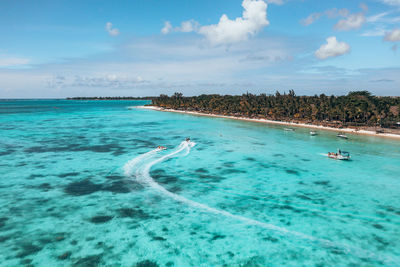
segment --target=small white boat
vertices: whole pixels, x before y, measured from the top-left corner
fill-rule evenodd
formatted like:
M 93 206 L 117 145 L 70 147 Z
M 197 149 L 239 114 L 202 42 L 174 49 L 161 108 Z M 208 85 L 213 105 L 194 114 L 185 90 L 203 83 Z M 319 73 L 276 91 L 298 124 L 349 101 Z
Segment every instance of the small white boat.
M 292 128 L 284 128 L 284 131 L 294 131 L 294 129 Z
M 348 139 L 347 134 L 346 136 L 343 132 L 339 132 L 341 133 L 338 133 L 337 137 L 340 138 L 344 139 Z
M 158 146 L 157 149 L 162 150 L 166 150 L 167 148 L 163 146 Z
M 310 135 L 312 136 L 316 136 L 317 134 L 318 133 L 314 131 L 310 131 Z
M 345 151 L 341 151 L 340 148 L 337 153 L 332 152 L 328 152 L 328 157 L 333 159 L 342 160 L 350 160 L 350 153 Z

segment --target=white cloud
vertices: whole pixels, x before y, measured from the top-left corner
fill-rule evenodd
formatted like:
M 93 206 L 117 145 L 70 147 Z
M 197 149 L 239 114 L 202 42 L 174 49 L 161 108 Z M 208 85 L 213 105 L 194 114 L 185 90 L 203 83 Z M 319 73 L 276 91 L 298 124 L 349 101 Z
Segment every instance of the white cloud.
M 386 33 L 384 37 L 385 42 L 386 41 L 395 42 L 400 41 L 400 29 L 395 29 L 391 31 Z
M 388 15 L 390 13 L 388 12 L 383 12 L 381 13 L 380 13 L 367 17 L 366 21 L 369 23 L 373 23 L 381 21 L 381 19 Z
M 354 14 L 351 14 L 347 17 L 345 19 L 339 20 L 339 22 L 333 27 L 337 30 L 343 31 L 347 31 L 351 30 L 358 29 L 365 23 L 366 19 L 364 14 L 362 13 L 358 13 Z
M 315 53 L 315 56 L 320 59 L 325 59 L 331 57 L 336 57 L 347 53 L 350 51 L 350 47 L 347 43 L 343 42 L 338 42 L 335 36 L 333 36 L 326 39 L 327 43 L 322 45 L 321 46 Z
M 185 32 L 190 32 L 197 31 L 199 27 L 199 23 L 197 21 L 191 20 L 186 21 L 182 22 L 180 27 L 176 27 L 174 30 L 174 31 Z
M 144 81 L 144 80 L 141 76 L 137 76 L 136 78 L 136 82 L 140 83 Z
M 305 26 L 311 25 L 313 23 L 320 18 L 323 14 L 321 13 L 314 13 L 310 14 L 307 18 L 301 20 L 300 23 Z
M 378 27 L 377 28 L 367 31 L 361 34 L 361 36 L 368 37 L 379 36 L 383 36 L 385 33 L 386 32 L 384 28 Z
M 109 81 L 112 81 L 117 80 L 118 76 L 115 74 L 110 74 L 106 76 Z
M 234 20 L 229 19 L 227 15 L 222 15 L 218 24 L 208 25 L 200 27 L 200 24 L 194 20 L 183 21 L 179 27 L 173 27 L 169 21 L 166 21 L 163 28 L 161 29 L 161 33 L 166 34 L 173 32 L 182 32 L 186 33 L 191 32 L 196 32 L 205 36 L 212 45 L 227 45 L 247 40 L 249 37 L 254 35 L 270 23 L 267 19 L 267 4 L 262 0 L 243 0 L 242 5 L 244 9 L 242 17 L 239 17 Z M 276 4 L 282 4 L 283 0 L 269 0 Z
M 4 57 L 0 55 L 0 67 L 14 67 L 28 64 L 30 61 L 30 60 L 26 58 L 10 57 Z
M 333 8 L 322 12 L 318 12 L 310 14 L 307 18 L 301 20 L 300 23 L 305 26 L 307 26 L 313 23 L 320 18 L 324 16 L 330 18 L 345 17 L 338 21 L 334 27 L 336 30 L 345 31 L 359 29 L 367 20 L 364 13 L 368 10 L 368 6 L 364 4 L 360 4 L 360 8 L 364 11 L 358 13 L 350 14 L 349 10 L 345 8 L 341 9 Z M 379 16 L 377 17 L 372 17 L 368 19 L 373 20 L 379 19 Z M 381 17 L 385 15 L 380 15 Z
M 247 40 L 249 37 L 254 35 L 264 27 L 270 24 L 267 18 L 267 4 L 261 0 L 243 0 L 242 5 L 244 9 L 242 17 L 237 18 L 234 20 L 230 20 L 226 14 L 222 15 L 218 24 L 203 26 L 200 28 L 198 32 L 206 37 L 212 45 L 231 44 Z
M 383 3 L 394 6 L 400 6 L 400 0 L 382 0 Z
M 201 35 L 184 35 L 179 37 L 179 42 L 173 42 L 164 36 L 152 36 L 145 38 L 138 38 L 120 47 L 120 51 L 110 52 L 113 56 L 109 58 L 110 54 L 106 54 L 106 58 L 80 59 L 72 59 L 68 61 L 48 64 L 36 65 L 28 69 L 0 69 L 0 89 L 9 87 L 13 89 L 15 93 L 7 95 L 0 90 L 0 97 L 42 96 L 53 97 L 92 95 L 157 95 L 161 93 L 173 93 L 178 90 L 186 94 L 212 93 L 214 89 L 223 87 L 226 93 L 242 93 L 241 88 L 251 88 L 244 83 L 259 81 L 257 77 L 265 78 L 265 69 L 269 68 L 268 75 L 272 77 L 271 72 L 278 70 L 277 66 L 288 65 L 296 51 L 308 51 L 308 42 L 298 43 L 297 38 L 288 40 L 287 38 L 269 37 L 252 38 L 247 42 L 239 43 L 227 50 L 225 46 L 208 46 L 203 44 Z M 251 86 L 258 89 L 265 85 L 261 82 Z M 122 50 L 124 57 L 119 57 Z M 213 84 L 227 84 L 225 85 L 211 85 Z M 13 77 L 12 73 L 19 75 Z M 245 76 L 240 74 L 246 72 Z
M 360 3 L 359 7 L 364 11 L 366 11 L 364 12 L 368 11 L 368 6 L 364 3 Z
M 396 25 L 400 20 L 400 17 L 396 16 L 396 11 L 386 11 L 388 12 L 383 12 L 372 15 L 366 18 L 366 23 L 370 24 L 372 26 L 368 30 L 361 34 L 361 36 L 383 36 L 388 34 L 388 28 L 392 28 L 392 25 Z
M 107 32 L 108 32 L 110 36 L 115 36 L 119 35 L 120 32 L 118 32 L 120 31 L 116 28 L 111 27 L 114 25 L 110 22 L 107 22 L 105 28 Z
M 267 0 L 266 2 L 269 4 L 275 4 L 280 5 L 284 4 L 284 1 L 282 0 Z
M 332 8 L 334 9 L 330 9 L 323 12 L 316 12 L 311 14 L 306 18 L 301 20 L 300 23 L 305 26 L 306 26 L 310 25 L 323 16 L 327 16 L 329 18 L 333 18 L 340 17 L 338 16 L 344 17 L 348 16 L 349 12 L 349 10 L 344 8 L 342 9 Z
M 163 34 L 167 34 L 171 32 L 172 28 L 172 26 L 170 22 L 168 21 L 167 20 L 164 24 L 164 26 L 161 30 L 162 35 Z
M 366 22 L 369 23 L 378 25 L 382 26 L 383 25 L 387 25 L 398 24 L 400 21 L 400 16 L 398 15 L 398 11 L 394 8 L 392 8 L 393 10 L 376 14 L 368 17 L 366 18 Z
M 180 27 L 173 27 L 171 23 L 168 21 L 167 20 L 164 24 L 164 26 L 161 30 L 161 31 L 163 34 L 167 34 L 173 32 L 182 32 L 187 33 L 191 32 L 198 31 L 199 25 L 199 24 L 197 21 L 193 20 L 187 20 L 189 21 L 184 21 L 182 22 Z
M 76 87 L 81 88 L 113 88 L 124 89 L 133 88 L 140 85 L 147 83 L 141 76 L 137 76 L 136 78 L 132 77 L 132 74 L 129 75 L 96 73 L 89 73 L 91 74 L 81 75 L 79 74 L 62 76 L 58 75 L 52 76 L 45 79 L 47 83 L 47 87 L 59 90 L 67 88 L 72 88 Z
M 335 18 L 340 16 L 345 17 L 347 17 L 349 14 L 350 13 L 348 9 L 345 8 L 341 9 L 334 8 L 329 10 L 328 10 L 324 12 L 329 18 Z

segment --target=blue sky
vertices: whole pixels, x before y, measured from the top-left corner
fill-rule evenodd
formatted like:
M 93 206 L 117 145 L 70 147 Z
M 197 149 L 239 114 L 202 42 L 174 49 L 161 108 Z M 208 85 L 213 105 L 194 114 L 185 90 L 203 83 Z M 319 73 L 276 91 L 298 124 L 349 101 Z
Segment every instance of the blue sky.
M 142 96 L 168 94 L 178 91 L 190 96 L 205 93 L 238 94 L 247 92 L 258 93 L 271 93 L 293 89 L 300 95 L 327 94 L 343 94 L 356 90 L 368 90 L 377 95 L 400 95 L 400 0 L 338 1 L 308 0 L 179 0 L 85 1 L 34 1 L 4 0 L 0 3 L 0 98 L 48 98 L 74 96 Z

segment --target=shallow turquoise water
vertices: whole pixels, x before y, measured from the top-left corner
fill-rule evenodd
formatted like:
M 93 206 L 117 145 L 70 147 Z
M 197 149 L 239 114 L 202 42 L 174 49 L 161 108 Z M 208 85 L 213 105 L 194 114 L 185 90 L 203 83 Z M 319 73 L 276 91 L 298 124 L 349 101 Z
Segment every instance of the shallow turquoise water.
M 110 101 L 21 100 L 17 101 L 0 101 L 0 258 L 1 266 L 71 266 L 140 266 L 195 266 L 379 266 L 400 266 L 400 142 L 370 137 L 350 136 L 350 140 L 338 140 L 333 132 L 319 132 L 319 136 L 311 137 L 306 129 L 298 129 L 294 132 L 285 132 L 282 127 L 247 122 L 126 108 L 147 103 L 142 101 Z M 353 161 L 345 162 L 328 159 L 323 154 L 338 148 L 352 152 Z M 168 147 L 167 151 L 153 151 L 160 144 Z M 192 138 L 192 143 L 181 142 L 188 136 Z

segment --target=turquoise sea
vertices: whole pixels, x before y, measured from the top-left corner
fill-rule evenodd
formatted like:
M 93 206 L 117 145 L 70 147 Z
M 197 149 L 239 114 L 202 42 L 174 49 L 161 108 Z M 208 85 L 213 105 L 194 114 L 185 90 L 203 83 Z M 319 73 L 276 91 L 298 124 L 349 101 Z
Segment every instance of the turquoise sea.
M 336 139 L 336 133 L 320 131 L 317 136 L 310 136 L 307 129 L 298 128 L 293 132 L 285 132 L 281 126 L 146 110 L 127 107 L 149 103 L 142 101 L 2 100 L 0 104 L 0 266 L 400 266 L 400 142 L 381 138 L 350 135 L 348 140 Z M 339 149 L 351 152 L 352 160 L 347 162 L 327 158 L 325 153 Z M 160 145 L 166 146 L 168 150 L 160 151 L 155 148 Z M 191 142 L 183 141 L 190 136 Z

